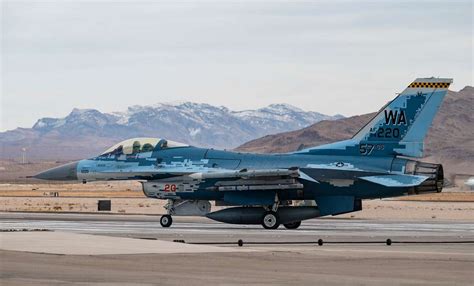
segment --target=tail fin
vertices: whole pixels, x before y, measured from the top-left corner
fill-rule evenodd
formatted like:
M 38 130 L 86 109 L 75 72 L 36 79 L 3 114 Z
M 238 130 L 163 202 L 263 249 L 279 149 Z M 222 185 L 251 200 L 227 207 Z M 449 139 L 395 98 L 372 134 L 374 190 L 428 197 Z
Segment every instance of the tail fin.
M 412 83 L 399 95 L 392 101 L 382 108 L 373 119 L 354 135 L 352 139 L 307 149 L 299 152 L 303 153 L 341 155 L 365 155 L 376 156 L 399 155 L 414 157 L 422 157 L 423 153 L 423 141 L 435 115 L 441 104 L 449 86 L 452 82 L 452 79 L 431 78 L 418 78 Z

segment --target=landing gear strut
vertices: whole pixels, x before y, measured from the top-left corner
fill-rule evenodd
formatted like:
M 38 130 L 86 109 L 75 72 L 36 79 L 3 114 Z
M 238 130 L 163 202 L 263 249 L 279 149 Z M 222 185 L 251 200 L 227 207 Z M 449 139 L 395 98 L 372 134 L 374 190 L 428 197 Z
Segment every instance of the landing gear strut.
M 160 223 L 162 227 L 166 228 L 171 226 L 172 224 L 172 219 L 171 215 L 163 215 L 160 219 Z
M 280 223 L 279 217 L 277 212 L 279 204 L 280 204 L 279 198 L 277 193 L 275 193 L 275 197 L 273 205 L 269 207 L 263 207 L 267 210 L 266 211 L 262 217 L 262 223 L 261 221 L 262 226 L 266 229 L 276 229 L 279 227 Z

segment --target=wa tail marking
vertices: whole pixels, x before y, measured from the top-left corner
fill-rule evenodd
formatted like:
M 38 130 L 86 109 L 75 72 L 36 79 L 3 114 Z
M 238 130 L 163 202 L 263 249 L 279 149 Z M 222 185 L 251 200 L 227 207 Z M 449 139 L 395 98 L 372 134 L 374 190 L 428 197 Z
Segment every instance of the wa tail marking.
M 404 110 L 399 110 L 401 111 L 395 110 L 396 111 L 390 110 L 384 110 L 385 118 L 385 124 L 400 125 L 407 125 L 407 122 Z

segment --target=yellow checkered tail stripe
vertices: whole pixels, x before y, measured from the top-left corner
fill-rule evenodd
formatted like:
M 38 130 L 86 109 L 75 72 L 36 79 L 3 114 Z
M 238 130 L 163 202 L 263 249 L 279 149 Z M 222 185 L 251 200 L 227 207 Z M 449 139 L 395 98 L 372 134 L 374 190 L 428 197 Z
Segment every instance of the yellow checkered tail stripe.
M 407 87 L 412 88 L 448 88 L 450 84 L 451 83 L 446 82 L 413 82 Z

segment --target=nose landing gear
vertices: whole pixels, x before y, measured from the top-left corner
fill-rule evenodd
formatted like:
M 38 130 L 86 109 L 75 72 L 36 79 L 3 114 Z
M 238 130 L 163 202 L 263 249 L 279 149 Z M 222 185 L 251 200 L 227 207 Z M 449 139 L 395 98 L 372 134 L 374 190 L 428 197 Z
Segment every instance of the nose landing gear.
M 205 200 L 181 200 L 169 199 L 167 204 L 164 207 L 168 213 L 160 218 L 160 223 L 162 227 L 166 228 L 172 226 L 172 216 L 204 216 L 209 213 L 211 209 L 211 205 L 209 201 Z

